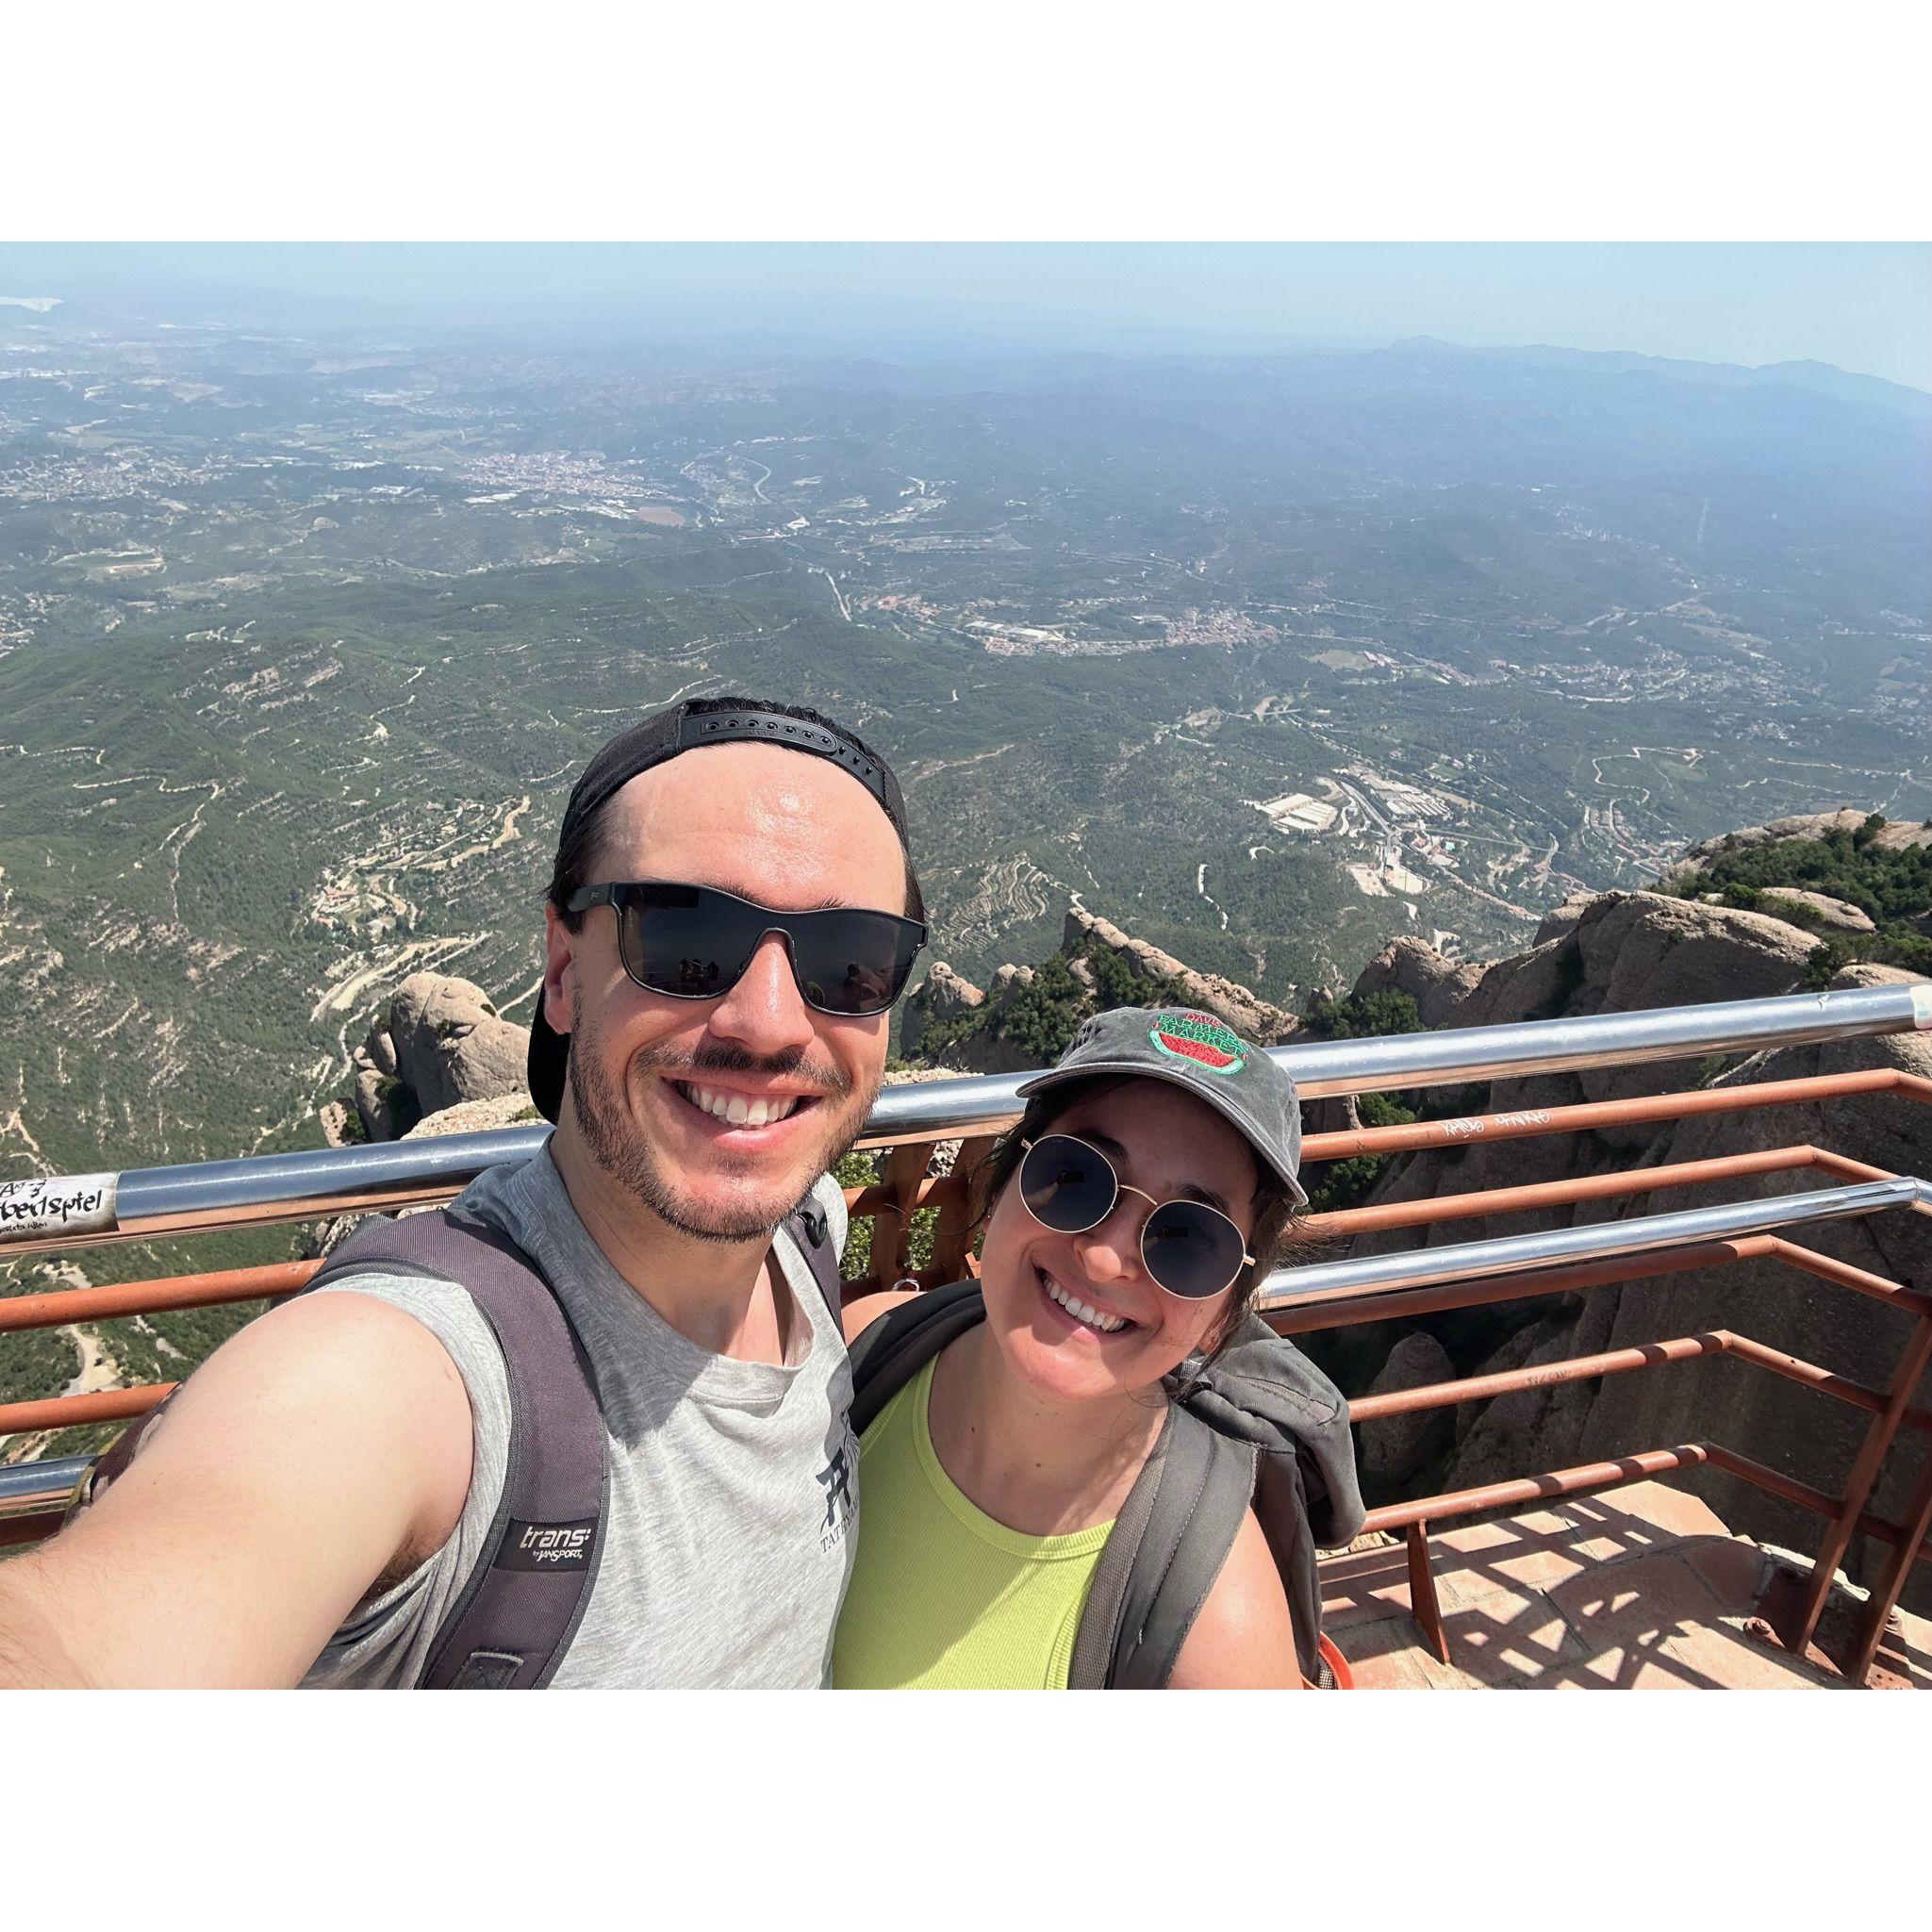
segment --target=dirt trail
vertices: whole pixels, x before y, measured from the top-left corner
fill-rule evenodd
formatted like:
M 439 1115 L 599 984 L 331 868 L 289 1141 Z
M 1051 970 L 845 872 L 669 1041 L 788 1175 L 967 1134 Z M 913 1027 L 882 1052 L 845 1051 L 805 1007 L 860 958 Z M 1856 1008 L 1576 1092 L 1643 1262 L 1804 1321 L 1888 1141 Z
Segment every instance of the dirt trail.
M 178 922 L 180 916 L 178 897 L 182 858 L 187 847 L 203 828 L 203 817 L 211 805 L 224 795 L 225 788 L 221 783 L 210 780 L 171 786 L 162 779 L 157 788 L 164 794 L 207 788 L 208 794 L 193 811 L 190 819 L 172 829 L 162 840 L 159 852 L 169 858 L 171 867 L 170 894 L 173 916 Z
M 54 1394 L 61 1397 L 111 1391 L 124 1385 L 124 1370 L 96 1329 L 79 1326 L 66 1326 L 55 1330 L 75 1349 L 79 1364 L 75 1375 Z M 0 1466 L 10 1466 L 38 1459 L 58 1431 L 40 1430 L 0 1437 Z M 74 1263 L 58 1262 L 45 1266 L 45 1274 L 53 1279 L 40 1284 L 49 1288 L 84 1289 L 91 1285 L 90 1279 Z
M 955 930 L 961 944 L 983 934 L 988 942 L 996 939 L 1000 932 L 1046 916 L 1050 902 L 1043 887 L 1050 886 L 1064 893 L 1067 887 L 1033 864 L 1024 850 L 1009 860 L 995 863 L 984 871 L 981 889 L 956 910 Z
M 17 1082 L 21 1101 L 10 1113 L 0 1116 L 0 1143 L 16 1136 L 26 1148 L 28 1156 L 41 1174 L 51 1176 L 56 1171 L 46 1158 L 41 1146 L 28 1130 L 24 1119 L 25 1098 L 24 1068 Z
M 397 949 L 389 958 L 355 970 L 322 992 L 311 1013 L 311 1023 L 332 1013 L 353 1013 L 367 988 L 388 976 L 399 982 L 413 971 L 439 969 L 454 958 L 485 943 L 487 935 L 478 934 L 410 943 Z
M 1225 932 L 1229 927 L 1229 916 L 1227 913 L 1206 889 L 1205 883 L 1207 865 L 1204 861 L 1197 866 L 1197 892 L 1219 915 L 1221 929 Z
M 120 1388 L 123 1382 L 123 1371 L 118 1360 L 110 1354 L 97 1330 L 72 1325 L 58 1331 L 69 1340 L 80 1354 L 81 1367 L 75 1377 L 58 1392 L 61 1396 L 80 1395 Z
M 471 844 L 447 856 L 428 857 L 408 868 L 432 873 L 451 870 L 471 859 L 499 850 L 523 836 L 516 821 L 531 809 L 532 799 L 526 794 L 515 804 L 505 808 L 501 828 L 493 837 L 485 842 Z

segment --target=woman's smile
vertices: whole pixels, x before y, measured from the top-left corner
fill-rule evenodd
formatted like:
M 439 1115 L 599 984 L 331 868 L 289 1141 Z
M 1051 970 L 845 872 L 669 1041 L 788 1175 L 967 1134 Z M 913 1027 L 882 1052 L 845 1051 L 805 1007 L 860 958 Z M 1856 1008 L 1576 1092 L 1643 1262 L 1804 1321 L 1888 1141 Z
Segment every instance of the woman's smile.
M 1067 1284 L 1036 1262 L 1033 1270 L 1042 1293 L 1051 1305 L 1072 1324 L 1102 1341 L 1126 1334 L 1142 1326 L 1093 1296 L 1091 1289 Z

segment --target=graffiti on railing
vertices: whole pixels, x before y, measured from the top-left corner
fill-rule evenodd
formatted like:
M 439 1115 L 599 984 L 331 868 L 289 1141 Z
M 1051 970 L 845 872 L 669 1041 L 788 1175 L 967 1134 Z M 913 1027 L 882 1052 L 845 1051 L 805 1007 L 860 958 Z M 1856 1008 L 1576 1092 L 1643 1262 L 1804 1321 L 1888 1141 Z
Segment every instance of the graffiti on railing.
M 1448 1138 L 1477 1137 L 1493 1128 L 1503 1130 L 1539 1127 L 1548 1123 L 1552 1117 L 1549 1110 L 1531 1110 L 1486 1116 L 1447 1120 L 1441 1124 L 1442 1133 Z
M 119 1175 L 109 1173 L 0 1181 L 0 1229 L 17 1236 L 51 1234 L 87 1235 L 113 1230 L 116 1225 L 116 1197 Z

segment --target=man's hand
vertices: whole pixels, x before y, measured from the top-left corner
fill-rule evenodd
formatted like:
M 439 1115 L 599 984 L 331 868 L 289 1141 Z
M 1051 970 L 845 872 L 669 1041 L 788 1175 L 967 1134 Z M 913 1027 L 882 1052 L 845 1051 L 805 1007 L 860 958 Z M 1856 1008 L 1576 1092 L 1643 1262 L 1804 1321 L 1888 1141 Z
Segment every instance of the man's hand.
M 459 1520 L 471 1479 L 471 1414 L 461 1377 L 441 1344 L 415 1319 L 367 1295 L 334 1293 L 298 1299 L 266 1315 L 225 1343 L 183 1386 L 121 1478 L 56 1539 L 0 1566 L 0 1686 L 289 1686 L 298 1683 L 335 1630 L 379 1579 L 398 1578 L 444 1544 Z

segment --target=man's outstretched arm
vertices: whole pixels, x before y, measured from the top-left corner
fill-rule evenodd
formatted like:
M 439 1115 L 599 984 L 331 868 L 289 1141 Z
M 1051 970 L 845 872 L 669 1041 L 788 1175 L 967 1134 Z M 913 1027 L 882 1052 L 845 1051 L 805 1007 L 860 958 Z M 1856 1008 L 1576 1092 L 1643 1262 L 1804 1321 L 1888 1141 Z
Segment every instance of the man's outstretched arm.
M 118 1480 L 55 1540 L 0 1565 L 0 1686 L 288 1686 L 298 1682 L 350 1610 L 386 1573 L 398 1576 L 442 1545 L 458 1522 L 471 1478 L 471 1413 L 460 1375 L 442 1346 L 415 1319 L 368 1296 L 339 1293 L 299 1299 L 249 1325 L 195 1371 Z

